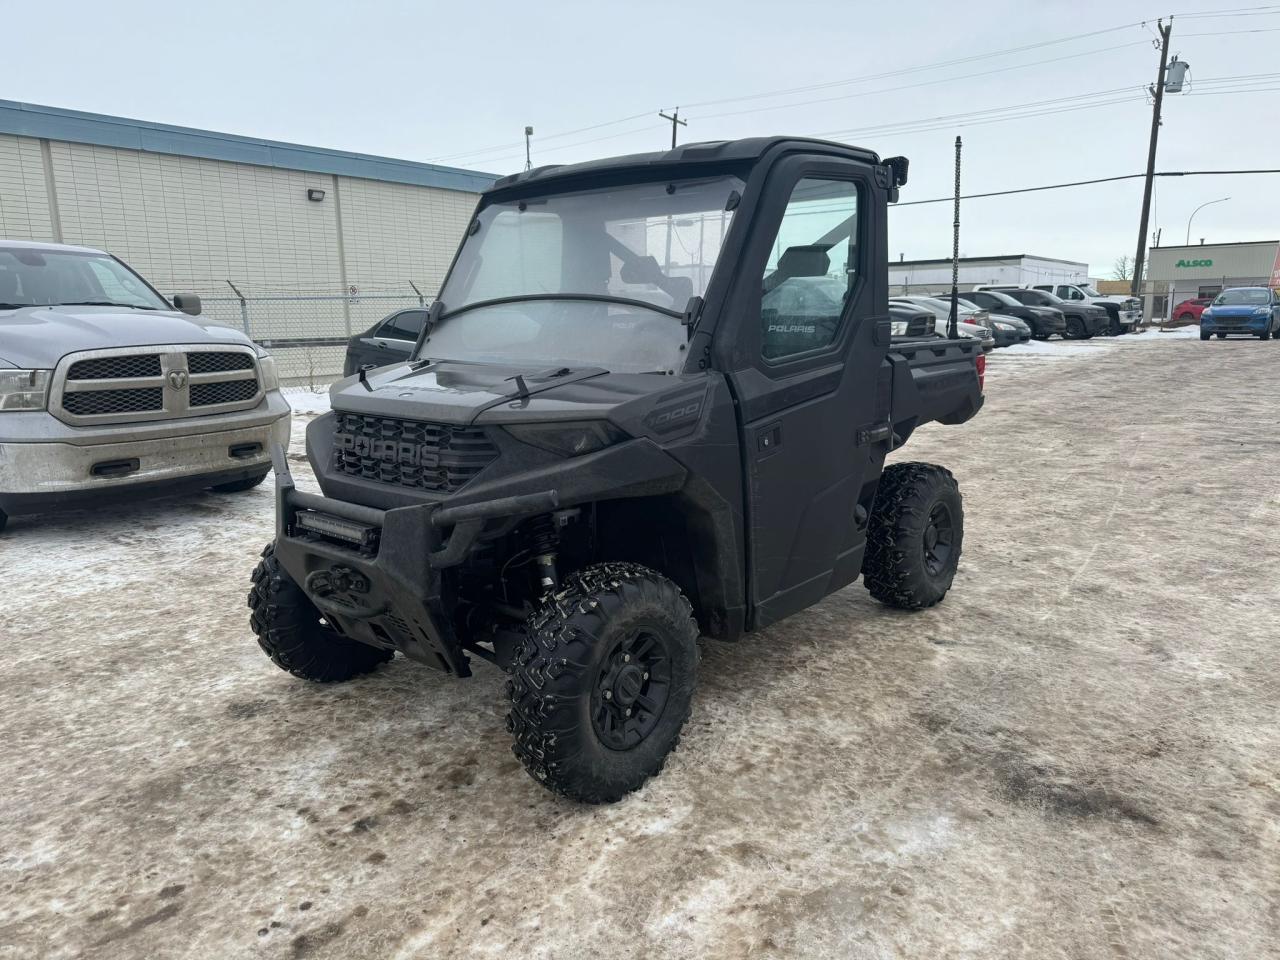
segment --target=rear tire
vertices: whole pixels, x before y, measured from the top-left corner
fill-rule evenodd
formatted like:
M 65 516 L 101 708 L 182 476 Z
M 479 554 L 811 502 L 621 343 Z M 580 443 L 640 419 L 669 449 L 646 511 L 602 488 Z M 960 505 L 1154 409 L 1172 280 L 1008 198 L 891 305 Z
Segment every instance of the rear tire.
M 244 479 L 216 485 L 212 487 L 213 491 L 230 493 L 245 491 L 259 486 L 265 479 L 270 471 L 264 471 L 263 473 L 254 475 Z
M 864 583 L 874 599 L 898 609 L 919 610 L 938 604 L 952 585 L 961 552 L 963 536 L 963 507 L 958 485 L 949 470 L 933 464 L 911 462 L 891 465 L 884 470 L 872 509 L 862 570 Z
M 1195 316 L 1189 312 L 1185 312 L 1177 317 L 1178 322 L 1184 324 L 1189 325 L 1195 322 Z
M 635 790 L 660 772 L 689 714 L 698 661 L 697 630 L 689 602 L 673 582 L 642 566 L 630 563 L 602 563 L 572 574 L 558 593 L 529 618 L 526 638 L 516 651 L 507 690 L 511 708 L 507 720 L 515 754 L 532 777 L 553 792 L 583 803 L 612 803 Z
M 323 683 L 344 681 L 371 671 L 394 657 L 394 651 L 381 649 L 347 639 L 321 623 L 321 614 L 274 557 L 274 544 L 269 544 L 262 552 L 262 559 L 254 570 L 248 600 L 251 611 L 250 623 L 262 649 L 279 668 L 301 679 Z

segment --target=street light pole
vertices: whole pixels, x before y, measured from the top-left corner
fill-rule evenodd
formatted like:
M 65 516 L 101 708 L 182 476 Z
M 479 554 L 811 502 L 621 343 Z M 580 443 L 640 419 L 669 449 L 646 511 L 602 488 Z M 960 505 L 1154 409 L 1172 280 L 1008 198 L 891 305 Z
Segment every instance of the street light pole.
M 1197 213 L 1206 206 L 1226 201 L 1232 199 L 1229 197 L 1225 197 L 1207 202 L 1194 209 L 1188 220 L 1186 234 L 1186 245 L 1189 245 L 1190 232 L 1192 221 Z

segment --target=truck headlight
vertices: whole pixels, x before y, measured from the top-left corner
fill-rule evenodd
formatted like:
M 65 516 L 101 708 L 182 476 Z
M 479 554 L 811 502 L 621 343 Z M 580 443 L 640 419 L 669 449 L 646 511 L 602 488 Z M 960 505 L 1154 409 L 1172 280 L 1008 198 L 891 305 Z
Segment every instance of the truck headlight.
M 506 425 L 505 429 L 519 441 L 568 457 L 592 453 L 628 438 L 626 434 L 604 421 L 549 423 Z
M 48 388 L 51 370 L 31 370 L 14 369 L 0 371 L 0 410 L 13 411 L 41 411 L 46 409 Z
M 263 390 L 268 392 L 280 389 L 278 368 L 275 360 L 271 355 L 259 352 L 258 359 L 261 386 Z

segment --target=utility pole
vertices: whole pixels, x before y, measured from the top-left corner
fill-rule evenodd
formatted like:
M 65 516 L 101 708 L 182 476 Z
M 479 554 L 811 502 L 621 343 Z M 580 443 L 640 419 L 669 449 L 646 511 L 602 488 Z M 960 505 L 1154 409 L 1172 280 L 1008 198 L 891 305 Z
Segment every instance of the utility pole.
M 958 336 L 958 276 L 960 220 L 961 178 L 961 154 L 962 142 L 958 134 L 955 139 L 955 176 L 954 199 L 953 234 L 952 280 L 950 303 L 950 312 L 948 324 L 948 337 L 955 340 Z
M 530 141 L 535 129 L 531 126 L 526 126 L 524 129 L 526 144 L 526 162 L 525 171 L 531 170 L 531 150 Z
M 660 111 L 657 115 L 672 122 L 671 148 L 675 149 L 677 142 L 677 126 L 687 126 L 687 120 L 683 120 L 679 119 L 678 106 L 670 116 L 664 112 Z
M 1172 15 L 1167 26 L 1162 19 L 1158 22 L 1161 55 L 1156 84 L 1151 91 L 1154 99 L 1150 136 L 1149 149 L 1140 222 L 1130 295 L 1141 298 L 1142 277 L 1144 270 L 1153 181 L 1159 131 L 1161 123 L 1161 111 L 1168 67 L 1169 42 L 1173 24 Z

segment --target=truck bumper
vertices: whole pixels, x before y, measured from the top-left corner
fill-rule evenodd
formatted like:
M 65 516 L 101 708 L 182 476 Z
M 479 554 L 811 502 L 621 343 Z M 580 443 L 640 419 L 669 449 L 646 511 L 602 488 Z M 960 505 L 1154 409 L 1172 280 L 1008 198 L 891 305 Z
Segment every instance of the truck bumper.
M 271 443 L 287 445 L 292 421 L 286 409 L 266 422 L 210 432 L 130 440 L 127 433 L 98 442 L 80 443 L 61 440 L 38 442 L 0 442 L 0 510 L 13 515 L 130 496 L 174 492 L 181 489 L 205 487 L 234 481 L 265 473 L 270 467 Z M 40 414 L 14 414 L 18 416 L 36 417 Z M 172 421 L 166 425 L 170 431 L 176 427 Z

